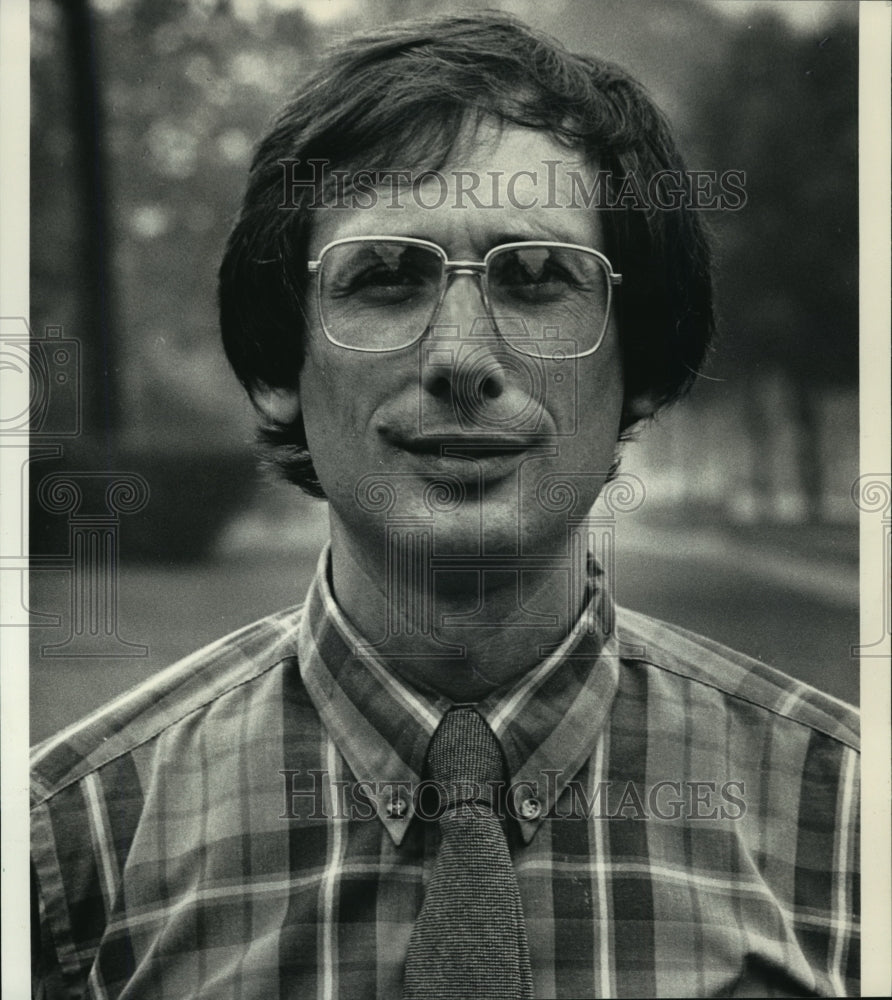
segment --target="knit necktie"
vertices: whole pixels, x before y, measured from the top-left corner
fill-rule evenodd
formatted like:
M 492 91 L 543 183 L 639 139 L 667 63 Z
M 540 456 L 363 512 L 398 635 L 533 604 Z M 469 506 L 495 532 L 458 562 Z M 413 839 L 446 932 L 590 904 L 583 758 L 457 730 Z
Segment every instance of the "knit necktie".
M 432 740 L 427 755 L 427 776 L 443 787 L 448 804 L 440 819 L 441 845 L 423 903 L 409 943 L 403 1000 L 529 1000 L 532 996 L 531 970 L 525 926 L 518 886 L 504 832 L 492 806 L 492 789 L 486 784 L 503 780 L 504 768 L 500 747 L 488 723 L 472 708 L 456 708 L 447 713 Z

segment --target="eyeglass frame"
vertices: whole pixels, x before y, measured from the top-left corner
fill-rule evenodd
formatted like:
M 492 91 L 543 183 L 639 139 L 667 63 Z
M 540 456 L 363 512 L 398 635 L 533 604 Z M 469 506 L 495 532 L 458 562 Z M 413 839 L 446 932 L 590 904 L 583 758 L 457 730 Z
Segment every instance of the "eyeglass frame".
M 540 357 L 539 355 L 528 355 L 519 349 L 501 333 L 489 296 L 487 270 L 490 259 L 499 252 L 530 247 L 542 247 L 581 251 L 595 257 L 605 270 L 608 280 L 604 327 L 595 345 L 586 351 L 564 356 L 571 360 L 592 356 L 601 347 L 609 325 L 613 298 L 611 289 L 622 284 L 622 274 L 613 271 L 612 264 L 604 254 L 593 248 L 570 243 L 540 240 L 516 241 L 498 245 L 490 249 L 481 261 L 465 260 L 450 260 L 444 248 L 432 241 L 415 238 L 389 235 L 347 236 L 330 242 L 319 251 L 318 259 L 306 262 L 307 273 L 315 276 L 316 305 L 320 323 L 327 339 L 335 346 L 363 353 L 385 354 L 407 349 L 420 341 L 431 327 L 430 320 L 412 341 L 397 347 L 370 348 L 345 344 L 335 339 L 327 327 L 322 310 L 322 265 L 326 253 L 337 246 L 353 243 L 389 242 L 427 248 L 435 251 L 440 258 L 443 266 L 439 297 L 431 313 L 431 320 L 438 315 L 448 290 L 450 275 L 468 275 L 478 278 L 487 317 L 501 340 L 512 349 L 525 356 Z

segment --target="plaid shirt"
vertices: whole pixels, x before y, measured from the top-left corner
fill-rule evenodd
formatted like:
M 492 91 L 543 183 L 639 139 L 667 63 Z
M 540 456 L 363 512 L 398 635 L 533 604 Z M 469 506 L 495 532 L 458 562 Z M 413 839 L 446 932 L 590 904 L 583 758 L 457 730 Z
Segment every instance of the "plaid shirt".
M 436 854 L 438 827 L 418 814 L 425 800 L 416 793 L 429 740 L 450 703 L 406 686 L 369 653 L 330 597 L 323 562 L 305 604 L 243 629 L 181 662 L 34 751 L 33 861 L 39 910 L 37 992 L 48 997 L 243 998 L 398 998 L 408 941 Z M 857 721 L 852 709 L 770 668 L 675 627 L 617 608 L 614 628 L 603 634 L 590 610 L 562 646 L 519 682 L 478 704 L 504 749 L 515 807 L 505 824 L 526 915 L 536 997 L 768 996 L 857 994 Z

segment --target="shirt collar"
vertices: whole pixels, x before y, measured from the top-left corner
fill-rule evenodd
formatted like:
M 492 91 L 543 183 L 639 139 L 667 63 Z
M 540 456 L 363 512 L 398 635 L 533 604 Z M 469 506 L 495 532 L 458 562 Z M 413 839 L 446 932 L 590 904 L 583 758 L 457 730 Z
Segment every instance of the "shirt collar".
M 329 546 L 325 546 L 308 594 L 298 634 L 299 663 L 303 683 L 327 730 L 354 775 L 377 806 L 378 816 L 396 845 L 401 843 L 413 814 L 412 791 L 420 781 L 428 745 L 444 714 L 453 706 L 447 698 L 408 686 L 376 656 L 373 648 L 355 630 L 335 603 L 328 580 Z M 506 758 L 509 783 L 516 791 L 518 823 L 523 840 L 530 841 L 566 786 L 594 750 L 616 692 L 618 680 L 618 644 L 610 626 L 614 616 L 609 587 L 599 567 L 590 560 L 589 599 L 579 619 L 564 641 L 521 679 L 491 693 L 475 706 L 492 727 Z

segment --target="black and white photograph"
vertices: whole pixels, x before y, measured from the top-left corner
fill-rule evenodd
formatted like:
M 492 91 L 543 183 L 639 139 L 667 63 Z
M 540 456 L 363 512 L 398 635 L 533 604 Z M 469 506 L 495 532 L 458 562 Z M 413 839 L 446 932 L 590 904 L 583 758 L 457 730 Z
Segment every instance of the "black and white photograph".
M 5 995 L 36 1000 L 561 1000 L 565 998 L 883 996 L 890 987 L 889 737 L 892 543 L 889 390 L 889 4 L 845 0 L 489 0 L 32 0 L 1 25 L 6 105 L 22 111 L 18 146 L 3 122 L 3 265 L 16 253 L 21 282 L 2 279 L 2 549 L 4 912 Z

